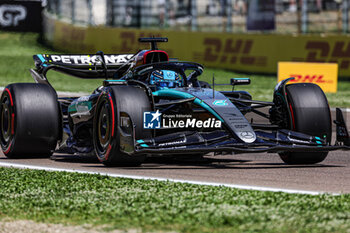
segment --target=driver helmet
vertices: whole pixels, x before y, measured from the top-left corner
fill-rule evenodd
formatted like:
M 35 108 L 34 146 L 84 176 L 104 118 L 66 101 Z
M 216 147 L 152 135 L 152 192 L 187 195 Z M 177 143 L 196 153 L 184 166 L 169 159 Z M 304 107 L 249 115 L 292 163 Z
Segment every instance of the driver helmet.
M 164 89 L 171 88 L 180 87 L 182 86 L 182 82 L 181 77 L 177 72 L 169 70 L 156 70 L 152 72 L 150 76 L 150 83 L 151 85 L 155 85 L 159 88 L 166 88 Z

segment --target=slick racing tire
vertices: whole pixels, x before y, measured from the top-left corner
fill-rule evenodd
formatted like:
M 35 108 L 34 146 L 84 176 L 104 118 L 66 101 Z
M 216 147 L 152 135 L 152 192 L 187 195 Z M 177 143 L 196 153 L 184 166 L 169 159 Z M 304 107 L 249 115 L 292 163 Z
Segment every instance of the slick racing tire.
M 53 88 L 45 84 L 29 83 L 17 83 L 8 85 L 4 90 L 1 97 L 0 114 L 0 139 L 1 147 L 5 155 L 10 158 L 21 158 L 51 156 L 60 137 L 62 132 L 61 112 L 57 99 L 57 95 Z
M 132 129 L 133 124 L 135 127 L 135 140 L 147 138 L 151 137 L 151 130 L 147 130 L 143 129 L 143 113 L 146 111 L 151 111 L 151 105 L 148 97 L 142 88 L 130 86 L 111 86 L 106 92 L 101 94 L 97 102 L 94 116 L 93 135 L 93 139 L 95 151 L 98 158 L 105 166 L 139 166 L 144 161 L 145 157 L 144 155 L 132 155 L 122 152 L 120 142 L 120 135 L 123 133 L 133 134 Z M 125 122 L 125 119 L 129 119 L 129 128 L 124 130 L 121 121 Z
M 331 116 L 327 98 L 319 86 L 311 83 L 302 83 L 298 84 L 286 85 L 286 91 L 290 112 L 291 110 L 291 130 L 326 139 L 327 142 L 330 143 L 332 135 L 331 120 Z M 279 154 L 281 159 L 288 164 L 313 164 L 321 162 L 326 158 L 328 152 L 284 152 Z

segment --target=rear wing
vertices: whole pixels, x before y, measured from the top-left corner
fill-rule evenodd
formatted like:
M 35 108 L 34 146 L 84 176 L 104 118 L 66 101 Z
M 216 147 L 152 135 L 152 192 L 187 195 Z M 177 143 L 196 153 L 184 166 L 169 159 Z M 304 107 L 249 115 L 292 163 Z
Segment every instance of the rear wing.
M 87 69 L 96 67 L 101 65 L 101 59 L 100 55 L 92 54 L 76 54 L 68 55 L 64 54 L 60 55 L 38 54 L 33 56 L 34 61 L 37 68 L 42 68 L 51 65 L 63 66 L 73 68 Z M 127 63 L 134 54 L 105 54 L 104 59 L 108 68 L 117 68 Z
M 168 38 L 140 38 L 139 41 L 144 42 L 151 43 L 151 50 L 141 50 L 134 54 L 105 54 L 100 51 L 95 54 L 38 54 L 33 56 L 36 68 L 30 70 L 31 74 L 36 82 L 49 84 L 45 74 L 50 70 L 55 70 L 75 77 L 88 79 L 105 78 L 113 78 L 117 79 L 122 75 L 130 68 L 134 65 L 150 63 L 161 61 L 169 60 L 167 52 L 157 50 L 157 42 L 167 42 Z
M 38 82 L 48 83 L 46 76 L 46 74 L 49 70 L 53 70 L 61 72 L 65 74 L 73 76 L 78 78 L 91 79 L 108 78 L 116 76 L 125 72 L 132 64 L 133 54 L 105 54 L 101 55 L 97 54 L 74 54 L 70 55 L 66 54 L 57 55 L 53 54 L 38 54 L 33 56 L 34 61 L 36 69 L 31 69 L 30 71 L 34 79 Z M 104 58 L 104 62 L 100 61 Z

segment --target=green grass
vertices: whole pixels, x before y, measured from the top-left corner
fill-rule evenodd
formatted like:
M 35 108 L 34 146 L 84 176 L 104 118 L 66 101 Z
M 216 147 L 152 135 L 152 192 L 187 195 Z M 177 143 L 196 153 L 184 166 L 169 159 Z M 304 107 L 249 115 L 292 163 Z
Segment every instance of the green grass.
M 34 66 L 32 55 L 40 53 L 58 53 L 55 51 L 51 50 L 37 42 L 38 34 L 2 33 L 0 35 L 0 86 L 5 86 L 10 83 L 19 82 L 33 82 L 28 69 L 35 67 Z M 268 101 L 272 101 L 273 89 L 277 82 L 276 76 L 268 75 L 250 75 L 229 71 L 207 68 L 200 79 L 211 83 L 213 74 L 215 73 L 216 83 L 229 83 L 230 78 L 239 77 L 251 77 L 251 85 L 247 86 L 239 86 L 235 90 L 245 90 L 251 93 L 254 99 Z M 85 80 L 69 77 L 53 71 L 47 75 L 49 80 L 56 90 L 62 91 L 85 92 L 90 93 L 97 87 L 102 84 L 102 80 Z M 335 94 L 327 94 L 328 99 L 331 106 L 350 107 L 350 79 L 340 79 L 338 86 L 338 92 Z M 229 90 L 232 88 L 220 86 L 217 90 Z
M 241 190 L 224 187 L 216 187 L 167 182 L 137 180 L 121 178 L 114 178 L 98 175 L 58 172 L 50 172 L 34 170 L 23 170 L 11 168 L 0 168 L 0 218 L 21 219 L 27 219 L 40 222 L 61 223 L 70 225 L 83 224 L 90 224 L 95 227 L 102 226 L 108 229 L 140 229 L 148 231 L 213 232 L 347 232 L 350 228 L 350 195 L 333 196 L 329 195 L 321 195 L 317 196 Z
M 5 86 L 10 83 L 21 82 L 34 82 L 29 72 L 29 68 L 34 68 L 34 62 L 32 56 L 41 53 L 58 53 L 46 47 L 37 42 L 38 34 L 26 33 L 28 34 L 10 33 L 0 33 L 0 86 Z M 102 85 L 102 80 L 90 80 L 73 78 L 54 71 L 49 71 L 48 76 L 50 82 L 56 90 L 62 91 L 85 92 L 90 93 L 100 85 Z

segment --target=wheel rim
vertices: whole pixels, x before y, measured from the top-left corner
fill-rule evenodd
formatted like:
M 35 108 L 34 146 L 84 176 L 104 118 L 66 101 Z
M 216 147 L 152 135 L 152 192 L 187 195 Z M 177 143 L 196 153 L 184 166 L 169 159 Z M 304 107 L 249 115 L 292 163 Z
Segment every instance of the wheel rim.
M 97 122 L 97 143 L 97 148 L 99 152 L 104 153 L 107 149 L 110 142 L 112 130 L 111 129 L 111 109 L 109 104 L 107 100 L 104 100 L 101 104 L 99 110 Z
M 1 102 L 1 113 L 0 117 L 1 117 L 0 121 L 1 133 L 1 144 L 3 148 L 4 149 L 8 147 L 12 139 L 13 133 L 12 124 L 14 120 L 15 119 L 11 119 L 14 117 L 12 113 L 11 102 L 6 92 Z

